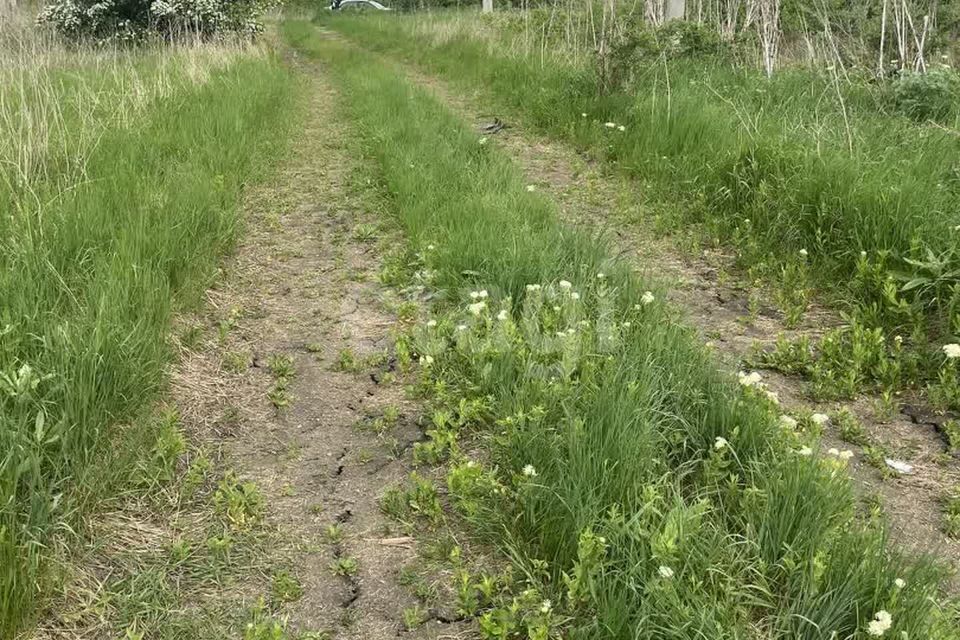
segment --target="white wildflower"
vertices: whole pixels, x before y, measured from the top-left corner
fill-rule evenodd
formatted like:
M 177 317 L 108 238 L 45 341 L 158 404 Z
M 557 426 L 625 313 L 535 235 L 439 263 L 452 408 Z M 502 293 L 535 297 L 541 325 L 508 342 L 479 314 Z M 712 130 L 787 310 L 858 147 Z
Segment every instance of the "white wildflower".
M 579 300 L 580 298 L 580 294 L 577 292 L 572 292 L 570 295 L 571 299 L 574 300 Z
M 569 335 L 574 335 L 576 331 L 576 329 L 572 327 L 570 328 L 568 328 L 566 332 Z
M 483 312 L 486 307 L 486 302 L 482 301 L 468 305 L 468 309 L 471 314 L 478 316 Z
M 641 297 L 641 304 L 645 305 L 649 305 L 655 301 L 655 297 L 651 291 L 645 291 Z
M 534 192 L 536 189 L 535 185 L 531 184 L 526 186 L 526 191 L 529 192 Z
M 756 371 L 748 373 L 741 371 L 738 374 L 739 383 L 744 386 L 755 386 L 761 383 L 762 379 L 761 375 Z
M 435 249 L 435 246 L 432 244 L 428 244 L 427 246 L 427 250 L 431 251 Z
M 897 589 L 902 589 L 906 586 L 906 582 L 902 578 L 899 578 L 895 579 L 894 584 Z
M 604 126 L 611 129 L 616 127 L 617 126 L 616 123 L 612 122 L 606 122 L 605 121 Z
M 658 569 L 658 572 L 661 577 L 665 579 L 671 579 L 674 575 L 673 569 L 668 566 L 661 565 Z
M 881 610 L 876 613 L 874 619 L 868 625 L 868 634 L 874 636 L 883 636 L 888 629 L 892 626 L 892 617 L 887 611 Z
M 624 125 L 620 125 L 617 127 L 618 131 L 623 132 L 625 131 L 625 127 Z
M 538 474 L 534 466 L 530 464 L 528 464 L 523 467 L 522 472 L 524 476 L 529 477 L 536 477 Z
M 478 142 L 481 146 L 486 144 L 487 140 L 487 138 L 485 137 L 481 137 Z
M 559 312 L 561 311 L 561 307 L 557 305 L 553 305 L 552 310 L 555 312 Z
M 540 607 L 540 612 L 545 614 L 549 613 L 552 609 L 552 604 L 550 600 L 544 600 Z
M 828 423 L 830 419 L 828 415 L 821 413 L 813 413 L 810 418 L 813 423 L 819 426 L 822 426 Z
M 779 420 L 780 426 L 790 429 L 795 429 L 798 425 L 798 421 L 792 417 L 785 414 L 780 416 Z
M 602 280 L 606 277 L 604 273 L 601 272 L 596 275 L 597 279 Z
M 804 248 L 803 248 L 799 250 L 799 253 L 801 257 L 806 258 L 808 255 L 808 251 Z
M 561 289 L 568 290 L 572 288 L 572 283 L 568 281 L 564 280 L 561 280 L 558 284 Z
M 430 319 L 426 324 L 427 327 L 431 328 L 436 327 L 437 323 L 436 320 Z
M 813 452 L 811 448 L 806 446 L 798 450 L 797 452 L 799 455 L 807 457 L 807 456 L 811 456 Z
M 469 293 L 470 297 L 470 298 L 475 300 L 479 298 L 481 294 L 477 291 L 473 291 Z
M 867 256 L 867 252 L 863 250 L 861 250 L 860 255 L 861 258 L 866 258 Z
M 765 390 L 765 394 L 769 401 L 776 405 L 780 404 L 779 396 L 777 392 L 772 391 L 768 390 Z
M 630 321 L 624 321 L 622 324 L 623 328 L 629 329 L 632 326 Z
M 429 355 L 425 355 L 427 356 L 421 358 L 420 361 L 421 364 L 431 365 L 434 361 L 433 357 Z
M 839 457 L 843 460 L 848 460 L 852 458 L 853 458 L 854 454 L 851 450 L 844 450 L 839 453 Z
M 541 285 L 537 284 L 527 284 L 526 287 L 526 291 L 529 292 L 535 292 L 540 290 L 541 289 Z
M 725 438 L 717 436 L 715 440 L 713 447 L 717 450 L 722 450 L 730 444 Z
M 838 449 L 836 448 L 832 448 L 828 449 L 828 451 L 829 456 L 830 455 L 839 457 L 840 453 Z
M 587 113 L 583 112 L 582 114 L 581 112 L 581 116 L 584 118 L 588 117 L 587 116 Z
M 488 297 L 488 294 L 487 290 L 482 290 L 478 292 L 478 294 L 479 298 L 484 299 Z
M 941 348 L 948 359 L 953 359 L 960 358 L 960 344 L 954 343 L 946 344 Z
M 457 325 L 456 330 L 459 331 L 464 331 L 467 329 L 467 325 L 461 324 L 459 325 Z
M 502 309 L 497 315 L 497 319 L 500 321 L 506 321 L 509 317 L 509 313 L 506 309 Z

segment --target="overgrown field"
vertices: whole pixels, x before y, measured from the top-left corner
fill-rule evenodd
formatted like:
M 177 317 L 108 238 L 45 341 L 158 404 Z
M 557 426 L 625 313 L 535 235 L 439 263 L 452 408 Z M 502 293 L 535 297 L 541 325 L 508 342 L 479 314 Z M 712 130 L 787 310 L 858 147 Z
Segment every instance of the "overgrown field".
M 26 28 L 5 25 L 0 47 L 0 637 L 9 638 L 32 614 L 35 600 L 47 581 L 46 558 L 75 532 L 83 513 L 114 480 L 135 477 L 138 463 L 152 442 L 131 437 L 138 430 L 117 427 L 133 421 L 163 386 L 170 350 L 167 336 L 173 310 L 197 300 L 238 231 L 236 204 L 243 183 L 257 176 L 283 128 L 282 114 L 290 105 L 294 87 L 290 74 L 267 50 L 240 44 L 195 44 L 125 51 L 62 47 Z
M 451 550 L 460 613 L 476 617 L 484 638 L 867 638 L 957 638 L 957 621 L 938 592 L 942 570 L 927 560 L 909 560 L 887 546 L 882 517 L 857 510 L 843 458 L 820 451 L 815 426 L 786 419 L 762 387 L 721 374 L 691 331 L 680 326 L 658 292 L 647 288 L 597 240 L 568 232 L 559 222 L 552 203 L 524 185 L 518 169 L 422 89 L 414 89 L 396 70 L 362 49 L 324 36 L 307 22 L 287 22 L 283 31 L 294 47 L 322 61 L 339 84 L 364 136 L 363 147 L 381 167 L 384 190 L 411 244 L 385 275 L 388 281 L 425 287 L 436 302 L 430 318 L 397 345 L 401 363 L 417 356 L 424 372 L 422 389 L 435 405 L 427 440 L 416 448 L 420 463 L 446 462 L 446 493 L 421 476 L 384 496 L 383 508 L 402 521 L 430 528 L 443 520 L 439 495 L 445 493 L 462 518 L 512 562 L 513 570 L 501 575 L 476 575 L 459 565 L 459 546 Z M 465 82 L 486 81 L 541 117 L 541 124 L 594 140 L 606 135 L 612 151 L 643 144 L 644 133 L 615 140 L 602 124 L 614 115 L 581 95 L 568 70 L 534 71 L 514 60 L 491 57 L 485 46 L 455 38 L 422 50 L 435 69 L 461 73 Z M 332 23 L 371 45 L 415 55 L 409 21 Z M 629 132 L 640 124 L 619 113 Z
M 426 406 L 425 439 L 412 446 L 422 472 L 383 493 L 380 508 L 442 557 L 441 574 L 454 577 L 455 623 L 470 621 L 484 639 L 719 638 L 954 640 L 960 638 L 960 606 L 946 595 L 948 568 L 889 543 L 882 509 L 856 497 L 845 454 L 821 445 L 821 425 L 805 413 L 790 416 L 758 379 L 726 373 L 658 287 L 643 280 L 600 239 L 563 226 L 554 203 L 525 182 L 518 167 L 378 52 L 407 59 L 508 106 L 542 130 L 573 142 L 645 184 L 652 223 L 666 231 L 692 229 L 698 241 L 735 248 L 744 272 L 781 290 L 784 316 L 799 322 L 815 288 L 849 313 L 849 323 L 812 349 L 787 345 L 824 395 L 838 398 L 870 387 L 889 393 L 911 386 L 942 407 L 960 408 L 959 357 L 942 347 L 960 335 L 960 180 L 957 108 L 952 102 L 929 111 L 900 85 L 875 86 L 832 70 L 786 70 L 770 80 L 730 64 L 728 53 L 692 34 L 651 56 L 646 44 L 632 46 L 602 82 L 586 51 L 588 41 L 508 13 L 489 22 L 464 13 L 346 19 L 323 14 L 319 22 L 348 36 L 337 38 L 305 20 L 284 20 L 280 34 L 309 64 L 287 65 L 268 46 L 213 39 L 125 49 L 64 47 L 24 26 L 0 31 L 0 638 L 29 628 L 39 602 L 60 579 L 51 559 L 65 557 L 104 497 L 160 484 L 155 472 L 188 476 L 175 414 L 144 419 L 166 386 L 174 313 L 197 303 L 241 229 L 237 203 L 245 185 L 267 171 L 303 106 L 295 74 L 322 71 L 323 105 L 339 103 L 350 150 L 362 151 L 377 179 L 349 183 L 389 209 L 405 238 L 380 276 L 406 298 L 395 311 L 405 324 L 387 361 L 420 378 L 408 391 Z M 132 587 L 121 624 L 130 638 L 202 628 L 173 622 L 180 596 L 174 570 L 146 575 L 146 601 Z M 348 635 L 365 574 L 339 544 L 349 511 L 328 514 L 327 495 L 314 495 L 301 534 L 327 512 L 327 543 L 337 543 L 330 571 L 348 587 L 343 603 L 330 606 Z M 286 630 L 279 616 L 313 584 L 293 570 L 272 576 L 270 616 L 261 600 L 243 638 L 329 638 L 327 631 Z M 272 520 L 257 485 L 230 470 L 211 498 L 220 510 Z M 295 362 L 286 352 L 268 358 L 276 417 L 298 399 L 286 393 Z M 192 554 L 187 541 L 174 539 L 170 549 L 146 542 L 134 552 L 175 564 Z M 98 611 L 115 591 L 91 594 L 84 612 L 103 630 L 117 623 Z M 495 561 L 480 569 L 466 556 L 478 548 L 495 551 Z M 233 543 L 227 532 L 204 541 L 211 555 Z M 364 365 L 341 353 L 340 373 L 365 374 Z M 289 165 L 291 186 L 307 175 L 327 176 L 320 161 L 306 175 Z M 290 458 L 287 463 L 317 465 L 296 477 L 317 479 L 324 463 Z M 339 203 L 320 202 L 305 185 L 304 205 L 336 209 Z M 299 559 L 318 552 L 307 537 L 295 541 Z M 334 235 L 354 221 L 339 210 Z M 242 370 L 260 354 L 235 353 Z M 364 223 L 354 231 L 371 240 L 377 230 Z M 290 247 L 276 247 L 269 260 L 285 260 Z M 343 448 L 335 475 L 352 462 Z M 303 348 L 314 357 L 325 345 L 309 342 Z M 303 487 L 273 487 L 288 498 Z
M 592 57 L 595 38 L 569 34 L 589 25 L 565 17 L 563 11 L 504 14 L 490 19 L 468 12 L 351 18 L 323 15 L 320 20 L 367 48 L 409 61 L 522 114 L 527 124 L 572 142 L 641 181 L 653 215 L 637 223 L 692 236 L 697 242 L 732 247 L 748 281 L 763 281 L 774 288 L 788 325 L 801 320 L 814 288 L 850 317 L 849 326 L 831 335 L 823 359 L 810 363 L 808 345 L 798 345 L 808 361 L 786 363 L 811 375 L 823 398 L 848 397 L 867 388 L 891 395 L 906 386 L 922 390 L 940 407 L 960 407 L 958 377 L 942 348 L 960 337 L 960 181 L 956 159 L 959 149 L 956 72 L 938 63 L 928 76 L 879 81 L 857 68 L 785 66 L 769 80 L 758 70 L 738 64 L 733 51 L 701 30 L 667 25 L 658 32 L 643 32 L 613 53 L 604 81 Z

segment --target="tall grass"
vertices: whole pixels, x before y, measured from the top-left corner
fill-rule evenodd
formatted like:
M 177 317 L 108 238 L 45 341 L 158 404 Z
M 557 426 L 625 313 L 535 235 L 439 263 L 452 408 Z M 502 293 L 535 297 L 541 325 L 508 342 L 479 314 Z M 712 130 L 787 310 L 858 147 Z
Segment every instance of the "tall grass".
M 476 528 L 512 560 L 527 589 L 514 606 L 480 613 L 483 637 L 658 638 L 866 638 L 868 625 L 881 610 L 893 614 L 889 638 L 957 638 L 957 626 L 942 615 L 937 598 L 941 569 L 887 548 L 882 520 L 858 514 L 843 462 L 817 453 L 816 435 L 782 427 L 775 404 L 758 389 L 744 389 L 722 374 L 668 307 L 643 297 L 643 283 L 606 251 L 601 241 L 565 230 L 549 201 L 525 189 L 519 170 L 422 89 L 415 89 L 371 54 L 321 35 L 305 22 L 287 22 L 284 34 L 299 50 L 322 59 L 345 93 L 345 105 L 365 133 L 364 149 L 377 160 L 398 221 L 410 239 L 410 254 L 422 256 L 418 272 L 437 292 L 439 322 L 414 332 L 440 411 L 433 419 L 433 452 L 451 456 L 450 496 Z M 448 442 L 480 428 L 471 446 L 484 449 L 471 461 Z
M 604 93 L 587 56 L 571 57 L 556 38 L 534 36 L 534 46 L 522 46 L 516 32 L 502 31 L 519 20 L 491 22 L 469 12 L 427 15 L 354 18 L 322 15 L 320 20 L 371 49 L 418 63 L 463 87 L 480 88 L 499 103 L 521 112 L 530 124 L 598 154 L 644 182 L 649 196 L 666 204 L 665 222 L 676 229 L 699 224 L 710 236 L 736 245 L 743 266 L 775 275 L 786 258 L 805 248 L 821 285 L 845 303 L 870 305 L 879 292 L 863 296 L 846 288 L 862 254 L 885 265 L 897 288 L 915 275 L 937 281 L 935 286 L 911 289 L 901 295 L 931 321 L 924 331 L 944 342 L 960 332 L 960 282 L 955 273 L 960 263 L 960 193 L 955 158 L 960 148 L 956 110 L 950 123 L 919 123 L 894 112 L 887 89 L 851 72 L 849 83 L 834 70 L 784 69 L 769 81 L 756 70 L 734 66 L 727 59 L 654 57 L 633 66 L 634 81 L 626 87 Z M 902 313 L 891 312 L 883 320 L 904 333 Z M 623 125 L 624 131 L 604 127 L 606 121 Z M 942 264 L 930 269 L 931 252 Z
M 104 470 L 89 465 L 111 443 L 115 424 L 132 418 L 162 388 L 169 349 L 166 337 L 172 312 L 179 301 L 194 299 L 237 233 L 237 199 L 244 182 L 255 177 L 282 130 L 282 114 L 292 95 L 292 81 L 274 57 L 260 48 L 227 44 L 124 51 L 65 49 L 26 30 L 4 38 L 0 71 L 0 380 L 0 636 L 8 638 L 30 618 L 33 604 L 46 581 L 44 561 L 55 539 L 75 525 L 81 498 L 93 501 Z

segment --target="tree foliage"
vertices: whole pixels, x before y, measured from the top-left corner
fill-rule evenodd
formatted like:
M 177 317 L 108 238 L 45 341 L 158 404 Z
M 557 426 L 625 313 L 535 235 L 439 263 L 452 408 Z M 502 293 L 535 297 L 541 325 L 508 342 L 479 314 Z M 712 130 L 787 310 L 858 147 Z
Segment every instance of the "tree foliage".
M 37 22 L 51 27 L 61 34 L 73 40 L 90 39 L 101 41 L 137 41 L 152 33 L 167 37 L 188 32 L 208 36 L 218 33 L 231 32 L 248 35 L 257 33 L 263 29 L 260 19 L 265 10 L 275 4 L 278 0 L 55 0 L 42 9 Z

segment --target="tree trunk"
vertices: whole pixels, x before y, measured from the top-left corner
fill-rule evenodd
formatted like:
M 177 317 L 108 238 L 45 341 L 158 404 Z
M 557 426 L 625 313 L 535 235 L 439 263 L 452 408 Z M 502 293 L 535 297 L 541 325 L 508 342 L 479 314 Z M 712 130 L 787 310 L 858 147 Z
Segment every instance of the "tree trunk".
M 665 10 L 664 21 L 677 20 L 682 20 L 685 16 L 685 10 L 686 0 L 666 0 L 666 5 Z

